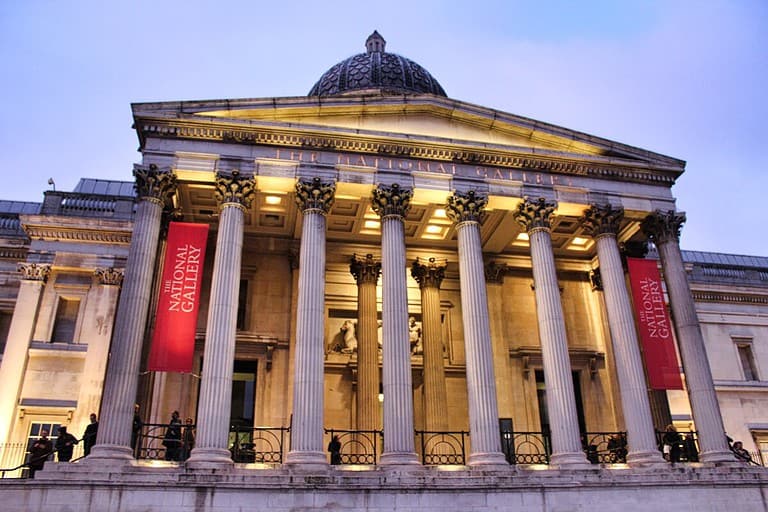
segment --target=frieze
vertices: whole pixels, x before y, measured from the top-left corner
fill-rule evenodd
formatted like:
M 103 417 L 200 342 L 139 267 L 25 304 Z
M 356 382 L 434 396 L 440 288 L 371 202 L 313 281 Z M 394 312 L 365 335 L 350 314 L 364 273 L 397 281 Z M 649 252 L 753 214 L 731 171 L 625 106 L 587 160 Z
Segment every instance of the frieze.
M 692 293 L 695 301 L 702 302 L 717 302 L 728 303 L 751 304 L 768 304 L 768 296 L 743 295 L 739 294 L 731 294 L 719 292 L 715 292 L 693 291 Z
M 358 138 L 315 136 L 297 133 L 277 133 L 271 130 L 220 128 L 187 124 L 182 126 L 174 125 L 170 122 L 153 121 L 141 124 L 139 128 L 142 136 L 170 137 L 298 148 L 320 150 L 313 153 L 320 154 L 322 150 L 347 151 L 388 157 L 408 157 L 435 161 L 431 163 L 474 164 L 480 174 L 503 175 L 505 170 L 550 173 L 566 175 L 595 177 L 671 186 L 683 169 L 670 168 L 648 169 L 643 163 L 641 168 L 629 162 L 613 165 L 570 160 L 567 155 L 556 157 L 521 155 L 508 152 L 474 149 L 455 149 L 439 144 L 394 143 Z M 325 163 L 331 163 L 329 159 L 325 158 Z

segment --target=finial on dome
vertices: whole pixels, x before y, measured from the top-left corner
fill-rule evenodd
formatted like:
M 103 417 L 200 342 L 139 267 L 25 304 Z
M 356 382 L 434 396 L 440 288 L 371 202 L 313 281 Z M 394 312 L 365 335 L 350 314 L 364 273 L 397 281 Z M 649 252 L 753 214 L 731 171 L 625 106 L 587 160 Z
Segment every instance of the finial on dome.
M 385 48 L 386 42 L 380 34 L 375 30 L 367 39 L 365 45 L 366 45 L 367 53 L 380 52 L 385 52 Z

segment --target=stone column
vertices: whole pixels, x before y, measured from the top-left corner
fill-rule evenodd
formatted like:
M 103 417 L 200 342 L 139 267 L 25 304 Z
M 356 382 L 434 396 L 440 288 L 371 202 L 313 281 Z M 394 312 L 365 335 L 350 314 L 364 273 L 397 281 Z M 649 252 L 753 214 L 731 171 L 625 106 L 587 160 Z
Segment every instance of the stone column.
M 484 268 L 480 235 L 480 225 L 488 198 L 470 191 L 465 194 L 457 192 L 447 198 L 446 214 L 457 225 L 459 267 L 463 326 L 464 330 L 471 444 L 468 465 L 506 465 L 507 463 L 501 448 L 494 372 Z
M 90 460 L 107 459 L 127 461 L 133 459 L 133 451 L 130 445 L 134 405 L 137 392 L 139 368 L 157 255 L 161 217 L 164 206 L 169 203 L 176 190 L 176 177 L 169 171 L 160 171 L 154 164 L 147 167 L 136 165 L 133 173 L 136 180 L 135 186 L 138 198 L 138 203 L 125 271 L 124 283 L 119 300 L 105 381 L 97 443 L 91 451 Z
M 186 464 L 192 468 L 203 468 L 233 465 L 228 447 L 230 424 L 232 384 L 236 335 L 239 283 L 240 279 L 244 230 L 244 217 L 252 202 L 255 193 L 253 177 L 242 176 L 237 169 L 229 173 L 216 173 L 215 194 L 219 207 L 219 221 L 209 303 L 197 419 L 197 432 L 195 445 Z
M 291 437 L 291 449 L 286 458 L 287 464 L 327 464 L 323 441 L 324 383 L 325 268 L 326 258 L 326 215 L 334 201 L 335 187 L 333 183 L 322 182 L 320 178 L 316 177 L 309 181 L 299 181 L 296 186 L 296 200 L 303 213 L 303 220 L 299 266 L 299 284 L 296 320 L 296 341 L 295 345 L 293 411 Z
M 617 235 L 624 213 L 623 208 L 615 209 L 609 205 L 592 207 L 586 210 L 582 222 L 587 232 L 596 239 L 598 259 L 614 352 L 623 412 L 628 436 L 628 447 L 627 462 L 631 464 L 654 463 L 665 463 L 657 447 L 651 413 L 642 361 L 630 297 L 626 286 Z
M 51 266 L 47 264 L 19 263 L 17 268 L 21 274 L 21 280 L 14 311 L 7 338 L 7 342 L 0 367 L 0 380 L 3 389 L 0 395 L 0 443 L 8 442 L 12 427 L 16 418 L 16 409 L 21 393 L 29 348 L 37 321 L 41 295 L 51 271 Z M 19 461 L 0 461 L 6 467 L 16 465 Z
M 383 332 L 383 386 L 384 394 L 383 415 L 384 445 L 380 463 L 386 465 L 419 464 L 414 445 L 414 430 L 413 397 L 408 320 L 406 259 L 405 258 L 404 219 L 409 209 L 413 191 L 394 184 L 390 186 L 380 185 L 372 192 L 372 208 L 381 217 L 382 229 L 382 270 L 383 304 L 382 308 Z
M 489 329 L 492 347 L 494 364 L 494 372 L 496 379 L 498 412 L 501 418 L 514 418 L 514 401 L 520 397 L 514 389 L 510 365 L 509 345 L 504 332 L 504 326 L 507 320 L 504 315 L 503 279 L 508 267 L 505 265 L 494 262 L 489 262 L 484 267 L 489 313 Z
M 90 423 L 89 417 L 91 413 L 99 414 L 100 405 L 109 350 L 109 342 L 112 335 L 113 320 L 118 297 L 123 280 L 123 270 L 111 268 L 98 268 L 93 272 L 98 281 L 89 291 L 85 310 L 83 315 L 84 321 L 81 338 L 87 340 L 88 346 L 83 368 L 81 383 L 77 401 L 78 406 L 72 421 L 72 433 L 76 436 L 83 432 L 84 428 Z
M 423 347 L 425 430 L 430 431 L 447 431 L 449 427 L 448 419 L 447 392 L 445 377 L 444 358 L 444 347 L 442 337 L 442 329 L 440 305 L 440 286 L 445 275 L 446 262 L 436 262 L 434 258 L 429 258 L 428 262 L 421 263 L 417 257 L 411 268 L 411 275 L 419 284 L 421 295 L 422 323 L 422 343 Z
M 380 429 L 380 405 L 378 401 L 379 386 L 377 304 L 376 288 L 381 269 L 381 263 L 373 259 L 373 254 L 367 254 L 364 259 L 353 256 L 350 263 L 350 272 L 355 278 L 358 288 L 358 321 L 356 330 L 358 343 L 357 402 L 357 429 L 369 431 Z
M 587 464 L 586 457 L 582 450 L 564 318 L 551 240 L 550 217 L 557 205 L 542 198 L 532 201 L 526 197 L 518 207 L 516 219 L 525 229 L 529 235 L 537 312 L 541 344 L 548 407 L 551 427 L 552 446 L 551 465 L 563 467 Z
M 686 380 L 686 385 L 696 429 L 699 435 L 700 461 L 708 463 L 733 462 L 734 458 L 728 446 L 705 345 L 696 312 L 694 299 L 688 283 L 679 243 L 680 230 L 685 220 L 685 215 L 672 210 L 665 212 L 657 210 L 643 221 L 642 228 L 658 249 L 675 327 Z

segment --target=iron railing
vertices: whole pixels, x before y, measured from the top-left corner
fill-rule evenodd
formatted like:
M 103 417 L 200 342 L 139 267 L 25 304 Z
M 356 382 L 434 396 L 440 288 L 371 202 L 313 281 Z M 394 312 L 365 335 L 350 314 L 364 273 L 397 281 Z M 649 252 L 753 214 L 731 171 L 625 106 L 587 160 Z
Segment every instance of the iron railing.
M 383 439 L 381 430 L 350 430 L 326 429 L 324 433 L 328 434 L 329 443 L 336 435 L 340 444 L 340 464 L 367 465 L 374 465 L 378 463 L 381 443 Z
M 239 427 L 234 427 L 230 432 L 230 449 L 234 463 L 241 463 L 282 464 L 287 441 L 290 431 L 289 427 L 255 427 L 251 428 Z
M 535 432 L 525 432 L 501 431 L 502 450 L 507 460 L 510 464 L 549 464 L 549 456 L 551 453 L 551 441 L 549 433 Z

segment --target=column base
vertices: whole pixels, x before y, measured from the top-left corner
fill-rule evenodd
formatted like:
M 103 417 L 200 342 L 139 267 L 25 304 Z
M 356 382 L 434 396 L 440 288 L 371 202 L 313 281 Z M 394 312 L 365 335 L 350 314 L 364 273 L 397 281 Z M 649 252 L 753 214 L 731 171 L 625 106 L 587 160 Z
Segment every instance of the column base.
M 92 449 L 90 454 L 82 462 L 87 464 L 98 461 L 100 462 L 107 460 L 116 461 L 121 461 L 125 463 L 129 463 L 135 461 L 133 450 L 128 446 L 109 444 L 96 444 Z
M 664 465 L 669 463 L 662 457 L 662 453 L 657 450 L 653 450 L 651 451 L 631 451 L 628 453 L 626 458 L 627 464 L 634 466 L 659 465 Z
M 736 458 L 733 452 L 728 450 L 726 451 L 715 451 L 701 452 L 699 455 L 700 462 L 709 464 L 722 465 L 744 465 L 744 463 Z
M 593 469 L 597 466 L 592 464 L 586 459 L 586 455 L 580 451 L 578 452 L 565 452 L 552 454 L 550 458 L 550 466 L 551 466 L 563 469 Z
M 286 456 L 284 464 L 293 465 L 329 465 L 329 463 L 324 452 L 314 451 L 300 451 L 290 451 Z
M 510 465 L 502 452 L 482 452 L 480 453 L 471 453 L 468 458 L 468 466 L 494 466 L 509 467 Z
M 386 452 L 381 455 L 379 464 L 383 466 L 408 465 L 421 465 L 416 452 Z
M 224 469 L 233 467 L 234 463 L 231 458 L 231 454 L 228 450 L 219 448 L 194 448 L 191 453 L 189 458 L 185 463 L 185 467 L 191 469 Z

